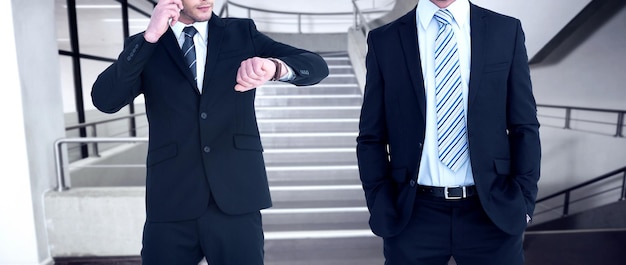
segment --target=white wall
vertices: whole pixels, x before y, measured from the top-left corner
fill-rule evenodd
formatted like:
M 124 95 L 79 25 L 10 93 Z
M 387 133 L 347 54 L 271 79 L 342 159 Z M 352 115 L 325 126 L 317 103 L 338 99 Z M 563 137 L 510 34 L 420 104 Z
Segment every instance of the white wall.
M 54 186 L 54 158 L 52 150 L 53 142 L 64 135 L 64 125 L 58 64 L 58 53 L 55 36 L 53 3 L 48 1 L 30 0 L 0 1 L 0 11 L 5 23 L 5 32 L 0 53 L 2 69 L 3 91 L 0 100 L 0 113 L 3 126 L 2 135 L 4 142 L 4 148 L 0 155 L 0 167 L 4 169 L 3 180 L 3 189 L 0 193 L 0 211 L 3 215 L 0 219 L 0 264 L 43 264 L 51 262 L 48 246 L 44 213 L 43 194 Z
M 526 45 L 530 59 L 548 42 L 592 0 L 553 0 L 549 1 L 541 0 L 520 0 L 516 1 L 488 0 L 472 0 L 471 2 L 480 6 L 520 19 L 526 35 Z
M 559 62 L 547 65 L 538 65 L 531 68 L 535 92 L 538 102 L 546 104 L 556 104 L 586 107 L 626 109 L 626 83 L 624 78 L 626 71 L 626 10 L 623 9 L 610 20 L 595 32 L 585 41 Z
M 0 50 L 0 56 L 2 60 L 4 93 L 0 100 L 0 116 L 3 123 L 2 137 L 7 145 L 5 151 L 0 152 L 0 167 L 4 169 L 3 182 L 4 189 L 0 194 L 0 211 L 3 216 L 0 220 L 0 234 L 2 238 L 0 242 L 0 264 L 38 264 L 37 242 L 31 193 L 31 185 L 29 175 L 28 158 L 26 150 L 26 140 L 24 132 L 23 107 L 17 57 L 15 53 L 15 41 L 11 8 L 11 2 L 0 1 L 0 15 L 5 18 L 5 37 Z
M 622 10 L 560 61 L 549 64 L 531 66 L 531 72 L 535 95 L 538 103 L 559 105 L 626 110 L 626 86 L 623 80 L 626 67 L 626 36 L 624 29 L 626 25 L 626 10 Z M 542 132 L 543 149 L 542 178 L 540 185 L 540 196 L 544 196 L 609 172 L 626 165 L 626 139 L 584 132 L 573 132 L 543 127 Z M 605 126 L 610 134 L 616 127 Z M 606 120 L 615 123 L 616 118 Z

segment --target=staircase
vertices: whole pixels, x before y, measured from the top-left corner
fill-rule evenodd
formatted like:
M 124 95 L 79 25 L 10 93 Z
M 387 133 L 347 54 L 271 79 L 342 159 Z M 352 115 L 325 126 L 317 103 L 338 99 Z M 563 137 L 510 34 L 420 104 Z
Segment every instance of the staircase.
M 382 240 L 373 235 L 368 225 L 369 215 L 359 177 L 356 156 L 356 141 L 362 96 L 352 67 L 346 52 L 338 53 L 321 53 L 329 65 L 330 75 L 320 83 L 313 86 L 301 87 L 279 82 L 270 82 L 256 90 L 256 113 L 264 150 L 264 155 L 274 207 L 262 210 L 265 237 L 265 265 L 379 265 L 384 263 Z M 72 189 L 62 193 L 51 193 L 45 200 L 50 212 L 48 218 L 57 226 L 50 233 L 52 242 L 56 242 L 55 265 L 107 264 L 141 264 L 137 249 L 141 246 L 140 238 L 143 216 L 131 214 L 143 211 L 143 184 L 145 173 L 123 174 L 110 172 L 111 166 L 133 163 L 140 165 L 141 161 L 131 161 L 130 157 L 145 157 L 146 145 L 142 144 L 124 150 L 123 156 L 112 155 L 110 159 L 100 158 L 97 166 L 82 165 L 84 170 L 72 171 Z M 111 241 L 110 235 L 129 236 L 128 242 L 103 246 L 98 243 Z M 81 204 L 81 211 L 67 210 L 68 205 Z M 110 202 L 121 198 L 127 202 L 122 206 Z M 79 233 L 71 225 L 89 229 Z M 105 211 L 106 221 L 98 217 Z M 129 182 L 128 177 L 135 175 L 137 179 Z M 80 246 L 72 243 L 85 241 Z M 129 214 L 134 218 L 122 218 Z M 124 176 L 122 180 L 113 176 Z M 107 196 L 101 194 L 104 189 Z
M 626 167 L 623 167 L 550 195 L 538 199 L 534 215 L 535 222 L 527 228 L 524 237 L 524 250 L 527 264 L 538 265 L 566 264 L 570 265 L 603 264 L 625 264 L 626 254 L 623 250 L 626 242 Z
M 345 53 L 322 54 L 329 65 L 330 75 L 319 84 L 308 87 L 298 87 L 283 83 L 269 83 L 257 89 L 256 110 L 274 206 L 262 211 L 265 235 L 266 265 L 366 265 L 383 264 L 382 249 L 382 240 L 372 234 L 367 223 L 369 217 L 359 179 L 356 157 L 356 140 L 362 95 L 348 57 Z

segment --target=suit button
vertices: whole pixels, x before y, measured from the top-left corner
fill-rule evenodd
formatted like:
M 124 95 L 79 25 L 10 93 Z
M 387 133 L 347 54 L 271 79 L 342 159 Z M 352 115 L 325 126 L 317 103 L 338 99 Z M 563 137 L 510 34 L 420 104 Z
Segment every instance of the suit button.
M 423 147 L 423 143 L 420 142 L 419 144 L 419 148 L 422 149 Z
M 203 150 L 205 153 L 209 153 L 211 150 L 209 146 L 205 146 L 203 149 Z
M 208 117 L 207 113 L 203 112 L 200 114 L 201 119 L 206 119 Z
M 416 181 L 412 179 L 410 181 L 410 185 L 411 187 L 415 187 L 416 183 Z

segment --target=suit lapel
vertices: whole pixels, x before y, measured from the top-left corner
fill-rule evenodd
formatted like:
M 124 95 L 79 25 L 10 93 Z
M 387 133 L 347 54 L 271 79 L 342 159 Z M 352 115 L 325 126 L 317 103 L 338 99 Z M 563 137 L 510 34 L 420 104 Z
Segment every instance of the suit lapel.
M 421 64 L 421 59 L 419 53 L 418 40 L 416 22 L 416 9 L 402 17 L 402 22 L 398 30 L 399 36 L 401 41 L 402 49 L 406 55 L 400 58 L 405 58 L 410 75 L 411 83 L 416 92 L 419 108 L 421 111 L 422 116 L 425 120 L 426 106 L 426 102 L 424 84 L 422 69 Z
M 223 20 L 219 17 L 217 15 L 213 14 L 208 24 L 208 39 L 206 60 L 204 76 L 203 87 L 203 95 L 209 95 L 216 92 L 218 92 L 213 89 L 209 88 L 209 84 L 213 75 L 213 73 L 217 66 L 218 56 L 220 52 L 222 45 L 223 36 L 225 28 Z M 210 96 L 204 96 L 205 100 L 207 100 L 206 98 L 212 102 L 216 101 L 218 97 Z
M 179 45 L 176 37 L 171 28 L 169 28 L 161 38 L 160 44 L 164 46 L 167 51 L 172 59 L 178 67 L 182 73 L 190 83 L 191 87 L 197 92 L 197 85 L 195 81 L 191 72 L 186 65 L 182 51 Z
M 483 69 L 485 64 L 485 53 L 487 52 L 485 48 L 486 35 L 487 33 L 485 27 L 486 27 L 485 18 L 486 14 L 479 8 L 471 3 L 470 8 L 470 17 L 471 39 L 471 59 L 468 104 L 468 110 L 472 104 L 472 103 L 479 91 L 479 86 L 481 81 Z

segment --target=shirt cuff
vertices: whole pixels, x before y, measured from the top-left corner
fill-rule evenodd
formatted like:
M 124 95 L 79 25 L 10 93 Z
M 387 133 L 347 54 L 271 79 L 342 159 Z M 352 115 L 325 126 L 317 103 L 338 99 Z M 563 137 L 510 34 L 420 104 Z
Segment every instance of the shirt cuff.
M 294 79 L 295 77 L 295 75 L 293 69 L 289 66 L 283 62 L 282 61 L 284 67 L 285 66 L 287 70 L 287 73 L 284 75 L 280 77 L 278 81 L 290 81 Z

